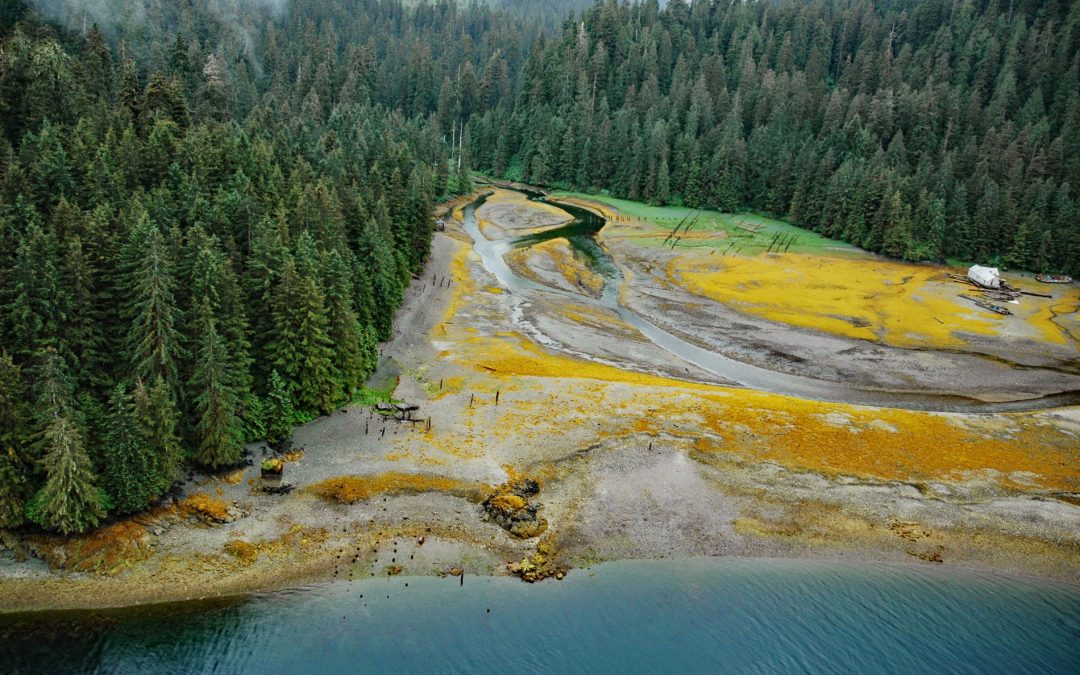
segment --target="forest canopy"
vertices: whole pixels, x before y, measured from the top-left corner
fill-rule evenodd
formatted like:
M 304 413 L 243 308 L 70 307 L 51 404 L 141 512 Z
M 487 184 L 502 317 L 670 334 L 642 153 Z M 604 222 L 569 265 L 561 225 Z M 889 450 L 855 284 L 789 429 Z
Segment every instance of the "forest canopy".
M 891 256 L 914 260 L 957 258 L 1037 270 L 1080 272 L 1080 228 L 1076 224 L 1080 166 L 1080 3 L 1057 0 L 808 0 L 796 2 L 723 2 L 671 0 L 662 11 L 655 0 L 632 4 L 601 0 L 558 36 L 535 44 L 518 80 L 515 97 L 476 117 L 468 129 L 475 164 L 494 175 L 662 204 L 675 203 L 727 211 L 754 209 Z
M 401 19 L 402 6 L 375 2 L 367 13 L 315 3 L 255 3 L 243 17 L 209 12 L 201 2 L 126 3 L 140 10 L 103 26 L 55 24 L 20 3 L 4 3 L 0 75 L 0 528 L 30 522 L 65 533 L 91 528 L 106 516 L 143 510 L 170 489 L 187 463 L 215 470 L 239 463 L 245 441 L 285 435 L 291 427 L 351 399 L 378 362 L 377 342 L 390 336 L 392 320 L 411 275 L 420 270 L 433 234 L 433 201 L 471 188 L 467 165 L 456 160 L 433 104 L 395 74 L 401 70 L 432 78 L 452 65 L 425 70 L 408 49 L 425 30 L 478 31 L 452 6 L 418 8 L 412 16 L 444 12 L 414 33 L 386 28 Z M 473 62 L 484 50 L 444 41 L 454 62 Z M 379 32 L 401 33 L 399 42 L 374 44 Z

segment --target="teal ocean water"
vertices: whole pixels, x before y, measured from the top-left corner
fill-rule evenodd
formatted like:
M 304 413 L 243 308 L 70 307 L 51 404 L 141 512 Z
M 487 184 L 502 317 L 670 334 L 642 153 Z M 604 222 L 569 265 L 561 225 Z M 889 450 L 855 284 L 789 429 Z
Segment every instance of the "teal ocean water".
M 335 583 L 227 601 L 174 604 L 109 612 L 0 617 L 1 672 L 338 673 L 635 672 L 1080 673 L 1080 588 L 1031 580 L 938 569 L 805 561 L 703 559 L 699 560 L 616 562 L 573 572 L 565 581 L 527 585 L 513 579 L 466 577 L 462 586 L 456 578 L 391 578 Z

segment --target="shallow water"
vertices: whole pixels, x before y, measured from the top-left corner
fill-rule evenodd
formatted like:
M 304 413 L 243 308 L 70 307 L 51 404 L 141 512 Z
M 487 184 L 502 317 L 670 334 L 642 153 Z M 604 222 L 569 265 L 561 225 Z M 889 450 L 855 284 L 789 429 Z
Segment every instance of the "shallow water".
M 572 298 L 577 302 L 596 305 L 614 311 L 622 321 L 632 326 L 653 343 L 679 359 L 720 377 L 753 389 L 811 400 L 943 412 L 992 413 L 1044 409 L 1080 403 L 1080 395 L 1069 393 L 1028 400 L 988 403 L 966 397 L 863 388 L 842 382 L 820 380 L 771 370 L 727 357 L 717 351 L 706 349 L 681 338 L 646 319 L 619 302 L 618 289 L 623 280 L 617 264 L 594 238 L 607 221 L 587 209 L 555 202 L 547 202 L 571 214 L 573 220 L 568 224 L 514 239 L 488 240 L 479 230 L 474 210 L 485 200 L 481 198 L 464 209 L 464 229 L 471 237 L 484 266 L 508 291 L 519 296 L 525 291 L 548 293 Z M 599 299 L 555 289 L 517 275 L 502 257 L 508 252 L 558 237 L 565 237 L 605 281 L 603 294 Z M 535 199 L 535 193 L 525 192 Z
M 1020 579 L 936 569 L 781 560 L 697 559 L 693 560 L 616 562 L 573 572 L 563 581 L 528 585 L 511 578 L 464 578 L 385 578 L 330 584 L 231 601 L 169 605 L 112 612 L 0 618 L 4 672 L 251 672 L 255 673 L 346 672 L 872 672 L 1069 673 L 1080 663 L 1080 588 Z

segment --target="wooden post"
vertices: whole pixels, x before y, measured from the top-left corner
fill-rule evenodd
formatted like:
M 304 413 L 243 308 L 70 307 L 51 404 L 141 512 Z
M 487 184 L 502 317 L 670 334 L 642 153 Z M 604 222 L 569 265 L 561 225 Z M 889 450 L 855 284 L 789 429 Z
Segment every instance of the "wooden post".
M 777 238 L 779 238 L 780 234 L 778 231 L 774 236 L 767 248 L 766 252 L 768 253 L 771 252 L 772 247 L 775 242 L 776 242 Z
M 470 396 L 470 400 L 469 407 L 472 408 L 473 406 L 474 398 L 474 394 L 471 394 Z
M 495 400 L 495 404 L 497 407 L 499 400 L 500 392 L 498 389 L 496 395 Z

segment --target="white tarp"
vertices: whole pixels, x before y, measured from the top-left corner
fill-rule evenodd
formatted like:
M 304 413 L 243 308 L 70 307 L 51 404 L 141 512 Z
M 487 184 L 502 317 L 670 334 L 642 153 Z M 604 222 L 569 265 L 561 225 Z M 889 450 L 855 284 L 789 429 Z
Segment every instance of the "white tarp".
M 1001 283 L 999 272 L 997 268 L 986 267 L 975 265 L 970 267 L 967 273 L 968 279 L 983 287 L 994 289 L 999 288 Z

